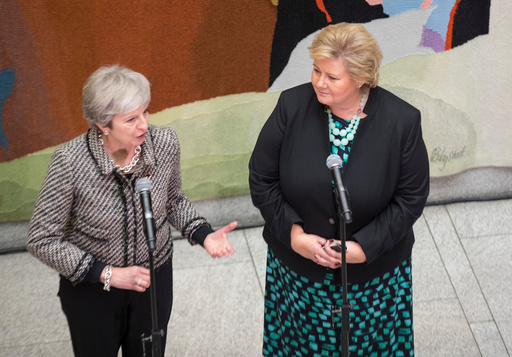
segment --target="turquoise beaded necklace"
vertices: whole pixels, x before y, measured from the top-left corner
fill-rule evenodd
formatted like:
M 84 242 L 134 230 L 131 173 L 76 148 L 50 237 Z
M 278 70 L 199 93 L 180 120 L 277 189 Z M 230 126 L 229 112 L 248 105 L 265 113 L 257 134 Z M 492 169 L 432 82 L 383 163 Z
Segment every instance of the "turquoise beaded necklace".
M 350 141 L 354 139 L 361 118 L 360 115 L 361 114 L 367 97 L 367 93 L 363 91 L 359 107 L 356 113 L 354 114 L 350 123 L 346 129 L 340 129 L 342 125 L 338 122 L 334 122 L 332 115 L 331 109 L 326 106 L 325 111 L 328 115 L 329 125 L 330 141 L 334 146 L 338 147 L 342 146 L 344 147 L 348 145 Z M 336 136 L 342 137 L 340 139 L 336 138 Z

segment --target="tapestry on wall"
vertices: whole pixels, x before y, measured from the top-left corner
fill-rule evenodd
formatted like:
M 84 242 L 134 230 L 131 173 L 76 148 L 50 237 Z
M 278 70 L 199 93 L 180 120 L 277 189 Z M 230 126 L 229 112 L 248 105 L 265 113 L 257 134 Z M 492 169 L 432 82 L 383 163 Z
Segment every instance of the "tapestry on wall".
M 107 64 L 120 64 L 145 74 L 152 84 L 151 123 L 175 127 L 182 149 L 183 188 L 192 200 L 248 194 L 247 163 L 260 128 L 274 107 L 281 90 L 310 80 L 311 64 L 307 50 L 315 34 L 326 25 L 343 21 L 363 23 L 380 43 L 384 54 L 380 83 L 422 110 L 424 133 L 430 157 L 433 176 L 445 176 L 478 166 L 512 166 L 511 154 L 502 155 L 512 128 L 501 122 L 511 107 L 499 88 L 509 87 L 510 68 L 501 58 L 509 58 L 512 49 L 506 36 L 512 28 L 508 20 L 512 6 L 505 0 L 464 0 L 344 0 L 278 0 L 240 2 L 235 0 L 176 3 L 157 1 L 142 6 L 117 0 L 106 2 L 52 2 L 41 0 L 12 0 L 0 7 L 0 221 L 28 219 L 54 148 L 88 129 L 81 112 L 81 89 L 84 81 L 97 67 Z

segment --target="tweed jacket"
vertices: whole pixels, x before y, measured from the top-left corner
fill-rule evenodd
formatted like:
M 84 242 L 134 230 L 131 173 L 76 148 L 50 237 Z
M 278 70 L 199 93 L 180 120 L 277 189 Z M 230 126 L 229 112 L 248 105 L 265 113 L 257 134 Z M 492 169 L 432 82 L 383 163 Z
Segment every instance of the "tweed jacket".
M 349 195 L 353 221 L 346 225 L 347 239 L 356 241 L 362 246 L 368 261 L 363 264 L 347 264 L 347 275 L 349 282 L 361 282 L 386 273 L 410 257 L 414 240 L 412 226 L 423 211 L 429 191 L 429 168 L 427 152 L 422 138 L 420 111 L 381 87 L 371 89 L 364 111 L 367 116 L 361 120 L 346 164 L 343 168 L 343 181 Z M 333 193 L 332 175 L 325 163 L 331 151 L 329 139 L 328 118 L 323 105 L 319 103 L 311 82 L 282 92 L 277 105 L 262 129 L 249 163 L 249 181 L 253 203 L 260 211 L 265 221 L 263 236 L 276 257 L 296 272 L 312 280 L 322 282 L 328 272 L 337 274 L 340 270 L 333 271 L 304 258 L 292 250 L 290 234 L 292 225 L 297 223 L 302 225 L 306 233 L 313 234 L 326 238 L 339 238 L 339 218 Z
M 173 247 L 171 225 L 179 230 L 192 244 L 203 243 L 206 234 L 212 231 L 206 220 L 199 215 L 181 189 L 180 150 L 178 139 L 174 130 L 150 125 L 142 147 L 141 157 L 132 176 L 128 178 L 117 169 L 109 158 L 99 141 L 97 129 L 93 129 L 57 148 L 53 155 L 30 221 L 27 248 L 30 253 L 75 284 L 81 282 L 95 263 L 100 262 L 118 267 L 137 265 L 149 268 L 149 259 L 147 241 L 143 229 L 140 199 L 134 188 L 136 181 L 143 177 L 149 177 L 153 184 L 151 194 L 156 230 L 156 250 L 154 254 L 154 264 L 155 270 L 172 258 Z

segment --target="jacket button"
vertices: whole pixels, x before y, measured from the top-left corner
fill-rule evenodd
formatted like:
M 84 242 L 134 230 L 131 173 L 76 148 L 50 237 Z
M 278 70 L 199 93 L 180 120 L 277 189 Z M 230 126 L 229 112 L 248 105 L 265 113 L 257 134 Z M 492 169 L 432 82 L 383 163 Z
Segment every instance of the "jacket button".
M 334 225 L 336 222 L 334 218 L 329 218 L 329 223 L 332 225 Z

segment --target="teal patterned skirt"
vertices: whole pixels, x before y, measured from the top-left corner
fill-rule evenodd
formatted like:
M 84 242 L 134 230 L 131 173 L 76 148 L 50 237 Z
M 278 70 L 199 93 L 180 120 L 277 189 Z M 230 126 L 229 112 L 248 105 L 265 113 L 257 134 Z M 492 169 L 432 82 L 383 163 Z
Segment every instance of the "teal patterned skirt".
M 342 301 L 341 283 L 333 280 L 333 274 L 327 274 L 324 283 L 312 282 L 300 276 L 279 261 L 269 248 L 267 259 L 267 269 L 265 295 L 265 312 L 263 350 L 263 356 L 322 356 L 341 357 L 341 313 L 331 313 L 333 304 L 339 310 Z M 348 300 L 353 306 L 350 315 L 349 356 L 379 357 L 414 356 L 412 307 L 411 261 L 408 259 L 392 271 L 370 281 L 359 284 L 348 284 Z

